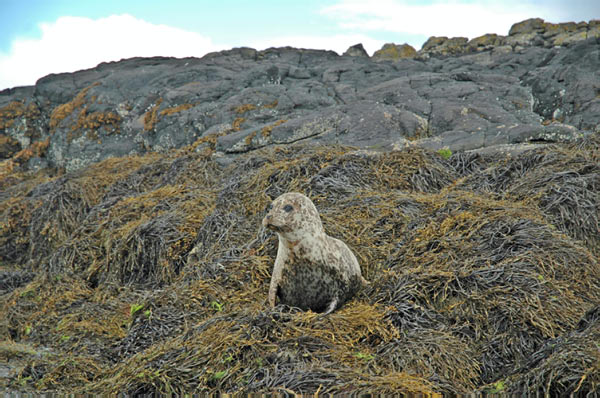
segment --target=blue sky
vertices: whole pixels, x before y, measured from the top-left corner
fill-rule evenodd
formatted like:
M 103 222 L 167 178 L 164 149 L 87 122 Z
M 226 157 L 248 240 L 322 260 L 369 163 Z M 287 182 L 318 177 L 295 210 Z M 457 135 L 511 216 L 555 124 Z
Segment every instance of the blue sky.
M 550 22 L 586 21 L 600 18 L 600 0 L 370 0 L 305 0 L 297 1 L 185 0 L 0 0 L 0 90 L 9 87 L 34 84 L 37 79 L 50 73 L 67 72 L 94 67 L 99 63 L 137 56 L 201 56 L 209 52 L 244 46 L 260 49 L 288 45 L 296 47 L 328 49 L 341 53 L 350 46 L 361 42 L 370 54 L 387 42 L 407 43 L 419 49 L 429 36 L 465 36 L 471 38 L 487 33 L 507 34 L 512 23 L 538 16 Z

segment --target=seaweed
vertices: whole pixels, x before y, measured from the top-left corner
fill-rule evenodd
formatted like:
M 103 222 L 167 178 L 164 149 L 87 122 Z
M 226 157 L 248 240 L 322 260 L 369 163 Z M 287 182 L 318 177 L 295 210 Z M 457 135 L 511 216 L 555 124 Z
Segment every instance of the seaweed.
M 598 149 L 600 139 L 596 133 L 577 142 L 562 146 L 554 145 L 549 148 L 527 151 L 516 159 L 504 160 L 499 164 L 485 169 L 482 173 L 474 173 L 467 176 L 461 185 L 466 189 L 493 194 L 498 198 L 504 198 L 511 201 L 531 200 L 536 208 L 540 209 L 547 221 L 573 238 L 579 240 L 595 254 L 600 254 L 600 215 L 600 174 Z
M 569 394 L 576 396 L 587 396 L 598 391 L 600 384 L 600 368 L 598 360 L 598 342 L 600 338 L 600 326 L 599 307 L 595 307 L 587 312 L 579 322 L 578 327 L 565 335 L 550 340 L 532 354 L 526 363 L 512 376 L 507 379 L 506 388 L 507 393 L 517 391 L 548 396 L 557 396 Z
M 277 393 L 282 394 L 418 393 L 431 395 L 502 391 L 584 396 L 598 389 L 597 351 L 600 290 L 598 219 L 598 137 L 587 137 L 576 143 L 549 146 L 524 153 L 517 158 L 457 152 L 446 158 L 437 153 L 415 148 L 379 153 L 347 147 L 301 145 L 275 146 L 253 151 L 225 162 L 211 151 L 196 154 L 193 146 L 162 154 L 108 159 L 76 173 L 15 173 L 3 180 L 0 196 L 0 334 L 6 336 L 0 352 L 9 362 L 0 384 L 10 390 L 115 394 Z M 277 251 L 277 236 L 260 225 L 266 205 L 279 194 L 295 190 L 310 196 L 318 208 L 327 234 L 345 241 L 357 256 L 369 285 L 337 311 L 326 316 L 281 305 L 270 309 L 266 301 L 271 270 Z

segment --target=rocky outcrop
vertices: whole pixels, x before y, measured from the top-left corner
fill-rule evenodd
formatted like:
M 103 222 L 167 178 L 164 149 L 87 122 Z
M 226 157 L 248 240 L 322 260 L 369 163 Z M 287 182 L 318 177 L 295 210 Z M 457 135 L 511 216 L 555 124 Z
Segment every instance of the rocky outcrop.
M 416 50 L 411 46 L 407 44 L 397 45 L 393 43 L 387 43 L 380 50 L 376 51 L 373 55 L 373 59 L 378 60 L 396 60 L 402 58 L 414 58 L 417 54 Z
M 600 130 L 600 56 L 600 26 L 597 21 L 577 24 L 552 24 L 536 19 L 515 24 L 507 36 L 487 35 L 472 39 L 435 37 L 428 40 L 419 52 L 412 53 L 410 46 L 388 44 L 369 59 L 361 45 L 352 46 L 343 57 L 329 51 L 274 48 L 262 51 L 241 48 L 209 54 L 200 59 L 138 58 L 102 64 L 93 69 L 44 77 L 32 87 L 20 87 L 0 92 L 0 155 L 3 160 L 0 175 L 18 168 L 37 168 L 51 166 L 75 170 L 109 157 L 168 150 L 188 145 L 199 151 L 211 151 L 225 158 L 263 147 L 300 141 L 350 145 L 368 149 L 385 150 L 409 146 L 456 150 L 492 150 L 512 145 L 566 141 Z
M 445 37 L 438 37 L 432 36 L 425 42 L 422 48 L 422 54 L 437 55 L 454 55 L 464 53 L 468 42 L 468 38 L 464 37 L 455 37 L 451 38 Z
M 345 56 L 351 56 L 368 57 L 368 54 L 361 43 L 359 43 L 348 48 L 343 54 Z
M 539 18 L 533 18 L 514 24 L 509 31 L 508 36 L 489 34 L 469 40 L 463 37 L 448 38 L 444 37 L 430 37 L 417 54 L 425 58 L 432 55 L 443 56 L 465 54 L 481 51 L 489 50 L 493 47 L 510 46 L 511 50 L 520 50 L 520 47 L 528 47 L 532 46 L 548 48 L 563 46 L 584 40 L 600 37 L 600 20 L 592 20 L 588 23 L 584 22 L 576 23 L 572 22 L 566 23 L 549 23 Z

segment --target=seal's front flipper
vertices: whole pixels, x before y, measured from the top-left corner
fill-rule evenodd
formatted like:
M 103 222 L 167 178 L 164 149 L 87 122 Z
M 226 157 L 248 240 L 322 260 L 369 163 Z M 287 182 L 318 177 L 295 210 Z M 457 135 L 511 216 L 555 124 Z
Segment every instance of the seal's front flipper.
M 275 283 L 272 280 L 271 285 L 269 291 L 268 298 L 268 302 L 270 307 L 273 308 L 276 306 L 276 299 L 279 293 L 279 286 Z
M 326 315 L 334 311 L 338 303 L 338 298 L 336 297 L 334 297 L 330 303 L 328 305 L 326 311 L 321 315 Z

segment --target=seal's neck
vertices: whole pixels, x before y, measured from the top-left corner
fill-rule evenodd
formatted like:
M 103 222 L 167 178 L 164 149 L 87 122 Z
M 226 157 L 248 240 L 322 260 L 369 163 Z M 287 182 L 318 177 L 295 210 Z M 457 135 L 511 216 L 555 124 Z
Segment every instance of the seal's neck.
M 277 232 L 279 241 L 289 249 L 292 250 L 299 245 L 305 245 L 319 238 L 325 234 L 321 229 L 320 231 L 313 231 L 312 233 L 308 233 L 304 232 L 300 233 L 296 231 L 288 232 Z

